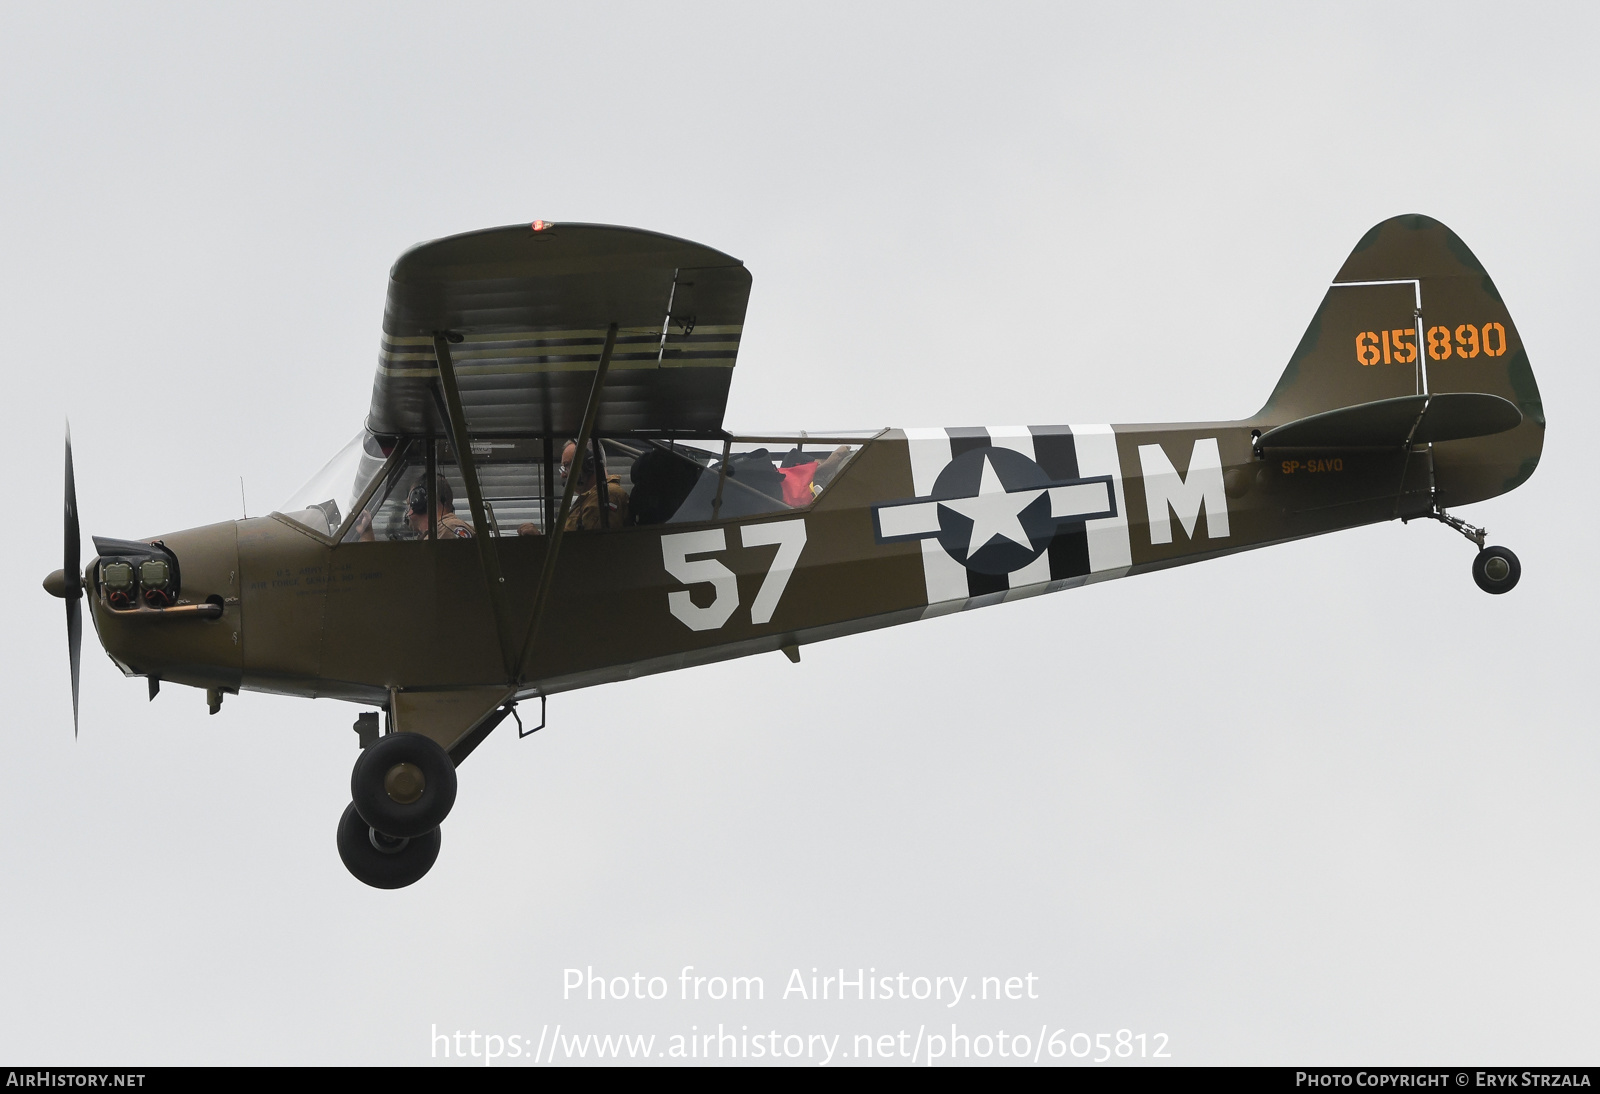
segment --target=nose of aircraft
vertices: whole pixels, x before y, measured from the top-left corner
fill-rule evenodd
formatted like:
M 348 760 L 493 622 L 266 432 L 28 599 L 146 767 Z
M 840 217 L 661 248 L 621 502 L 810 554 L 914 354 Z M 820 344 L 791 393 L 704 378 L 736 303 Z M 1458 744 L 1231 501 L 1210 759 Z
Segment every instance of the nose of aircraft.
M 242 619 L 239 594 L 237 535 L 235 523 L 229 522 L 169 534 L 152 541 L 125 541 L 96 538 L 99 557 L 91 564 L 85 589 L 100 642 L 124 673 L 211 689 L 238 690 L 242 661 Z M 52 582 L 65 586 L 66 579 L 52 573 L 45 586 L 53 592 Z

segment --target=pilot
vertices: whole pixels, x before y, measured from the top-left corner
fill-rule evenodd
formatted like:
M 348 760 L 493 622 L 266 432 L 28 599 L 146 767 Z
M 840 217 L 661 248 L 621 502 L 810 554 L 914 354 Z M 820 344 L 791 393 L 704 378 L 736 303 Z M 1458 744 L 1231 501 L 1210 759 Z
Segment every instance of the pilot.
M 436 476 L 435 487 L 436 498 L 437 538 L 474 538 L 473 528 L 454 513 L 452 489 L 447 478 L 441 474 Z M 418 482 L 407 495 L 405 520 L 420 539 L 427 539 L 430 522 L 427 500 L 427 488 L 425 482 Z M 361 541 L 371 542 L 375 539 L 370 512 L 364 512 L 356 519 L 355 530 Z
M 436 501 L 436 538 L 474 538 L 473 528 L 455 514 L 453 503 L 453 491 L 446 477 L 441 474 L 436 477 L 435 495 Z M 427 492 L 425 484 L 419 482 L 408 494 L 406 519 L 408 524 L 417 534 L 419 538 L 427 538 L 430 521 L 427 509 Z
M 596 485 L 595 461 L 591 459 L 585 462 L 573 506 L 565 524 L 566 531 L 588 531 L 626 527 L 629 522 L 628 492 L 620 485 L 620 475 L 605 476 L 604 504 L 600 500 L 601 494 Z M 577 450 L 575 441 L 569 440 L 563 449 L 560 472 L 564 480 L 569 476 Z M 604 474 L 603 465 L 599 473 Z

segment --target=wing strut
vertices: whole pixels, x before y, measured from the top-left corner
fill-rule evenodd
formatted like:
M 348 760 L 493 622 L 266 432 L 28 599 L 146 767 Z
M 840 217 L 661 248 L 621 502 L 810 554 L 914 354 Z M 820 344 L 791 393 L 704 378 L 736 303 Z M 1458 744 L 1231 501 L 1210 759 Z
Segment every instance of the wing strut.
M 514 679 L 517 665 L 512 659 L 513 643 L 507 591 L 485 509 L 446 334 L 435 331 L 433 341 L 447 409 L 451 445 L 456 454 L 468 495 L 475 531 L 475 540 L 483 567 L 507 676 Z M 437 512 L 430 514 L 430 539 L 434 537 L 432 528 Z M 428 485 L 431 499 L 434 485 L 431 478 Z
M 604 385 L 618 332 L 618 323 L 612 322 L 608 328 L 579 433 L 575 440 L 576 445 L 573 463 L 569 470 L 557 518 L 549 531 L 548 544 L 527 630 L 517 662 L 516 679 L 521 683 L 554 578 L 556 564 L 567 520 L 572 508 L 576 485 L 582 477 L 583 460 L 597 417 Z M 597 494 L 605 489 L 597 474 Z

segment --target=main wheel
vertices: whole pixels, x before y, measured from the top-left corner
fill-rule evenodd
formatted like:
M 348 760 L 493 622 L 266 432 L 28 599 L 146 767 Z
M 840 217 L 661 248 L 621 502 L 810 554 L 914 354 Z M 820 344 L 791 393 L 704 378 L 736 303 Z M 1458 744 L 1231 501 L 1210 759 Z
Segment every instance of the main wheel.
M 1473 562 L 1472 571 L 1474 580 L 1481 589 L 1492 594 L 1502 594 L 1514 588 L 1520 579 L 1520 563 L 1516 555 L 1508 549 L 1500 546 L 1489 546 L 1480 551 Z
M 436 861 L 441 845 L 441 836 L 438 828 L 410 839 L 385 836 L 367 824 L 351 803 L 344 811 L 337 828 L 337 844 L 341 859 L 352 875 L 364 884 L 381 889 L 394 889 L 406 887 L 421 879 Z
M 417 733 L 397 733 L 381 737 L 359 755 L 352 772 L 351 791 L 354 807 L 367 824 L 380 832 L 400 838 L 416 837 L 437 828 L 450 812 L 457 793 L 455 765 L 446 752 L 432 739 Z

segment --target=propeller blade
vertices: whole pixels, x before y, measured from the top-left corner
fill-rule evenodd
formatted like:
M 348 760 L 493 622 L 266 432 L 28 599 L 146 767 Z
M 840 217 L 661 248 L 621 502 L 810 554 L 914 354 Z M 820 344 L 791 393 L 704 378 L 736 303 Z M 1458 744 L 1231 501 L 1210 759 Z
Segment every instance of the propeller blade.
M 71 677 L 75 740 L 78 734 L 79 682 L 80 678 L 80 656 L 82 629 L 81 599 L 68 599 L 66 603 L 68 638 L 71 669 Z
M 78 736 L 78 709 L 79 705 L 82 622 L 81 606 L 82 590 L 82 577 L 80 565 L 80 533 L 77 508 L 70 429 L 68 423 L 66 437 L 64 527 L 64 560 L 63 573 L 65 593 L 74 721 L 74 736 Z
M 69 600 L 74 600 L 81 595 L 82 581 L 80 566 L 80 534 L 77 507 L 70 428 L 68 424 L 66 437 L 65 460 L 64 556 L 64 571 L 66 595 Z

